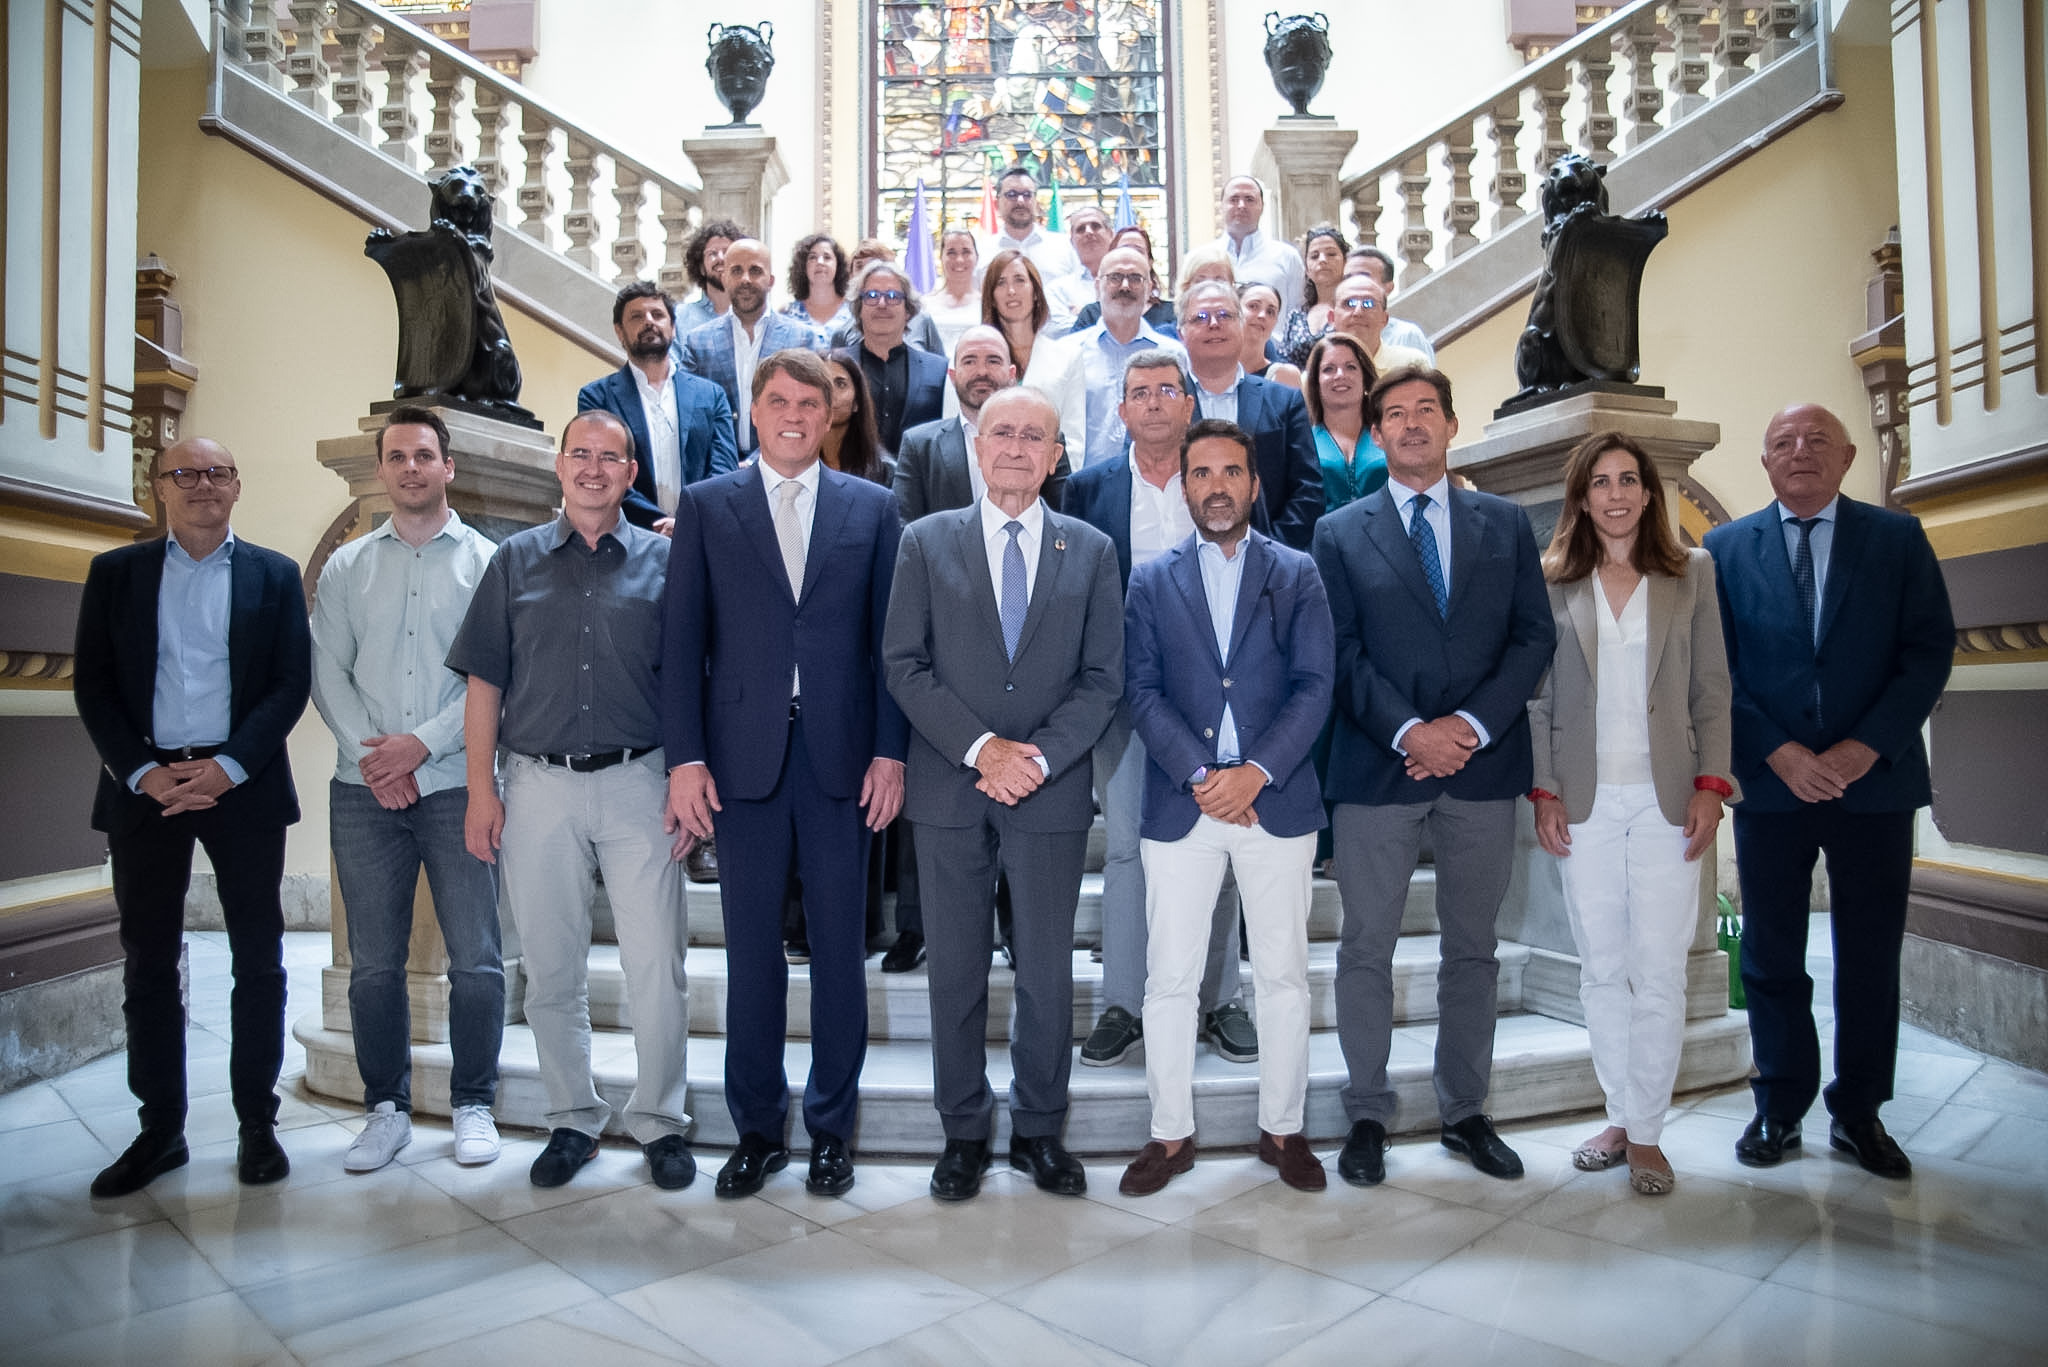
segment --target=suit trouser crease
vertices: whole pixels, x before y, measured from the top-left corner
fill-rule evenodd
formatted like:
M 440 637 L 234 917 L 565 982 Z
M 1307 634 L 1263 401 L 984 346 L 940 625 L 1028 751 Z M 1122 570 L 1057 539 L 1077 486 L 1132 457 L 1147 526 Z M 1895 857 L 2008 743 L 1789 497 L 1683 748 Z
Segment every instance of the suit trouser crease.
M 1194 1134 L 1193 1078 L 1199 1004 L 1198 991 L 1207 927 L 1196 909 L 1212 907 L 1227 868 L 1234 871 L 1243 902 L 1246 931 L 1252 943 L 1252 968 L 1260 1034 L 1259 1125 L 1264 1132 L 1282 1137 L 1301 1132 L 1307 1079 L 1309 1000 L 1307 976 L 1307 923 L 1312 892 L 1316 834 L 1276 837 L 1259 826 L 1237 827 L 1202 815 L 1187 835 L 1172 843 L 1146 839 L 1141 845 L 1147 888 L 1148 953 L 1145 1000 L 1147 1085 L 1152 1107 L 1151 1135 L 1157 1140 L 1180 1140 Z
M 1679 1069 L 1686 1010 L 1686 960 L 1697 926 L 1701 862 L 1684 859 L 1685 834 L 1663 817 L 1654 784 L 1598 784 L 1587 821 L 1570 825 L 1570 854 L 1558 862 L 1568 920 L 1581 960 L 1580 992 L 1596 1076 L 1606 1097 L 1608 1122 L 1625 1130 L 1631 1143 L 1657 1145 Z
M 527 985 L 525 1004 L 548 1100 L 547 1125 L 598 1136 L 611 1116 L 611 1108 L 596 1092 L 592 1072 L 587 978 L 594 874 L 601 871 L 613 913 L 637 1060 L 636 1084 L 623 1110 L 623 1127 L 640 1144 L 688 1131 L 691 1121 L 685 1104 L 687 1032 L 686 913 L 682 866 L 670 857 L 671 837 L 661 829 L 668 789 L 660 751 L 593 773 L 576 773 L 515 754 L 505 757 L 505 824 L 500 855 L 504 902 L 519 933 Z

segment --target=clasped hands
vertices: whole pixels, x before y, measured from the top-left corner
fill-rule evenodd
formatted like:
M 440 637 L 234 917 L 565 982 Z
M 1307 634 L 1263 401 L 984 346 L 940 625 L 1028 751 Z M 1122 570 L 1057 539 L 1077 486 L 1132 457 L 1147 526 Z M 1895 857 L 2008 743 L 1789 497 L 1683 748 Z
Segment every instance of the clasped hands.
M 1849 786 L 1869 772 L 1878 758 L 1877 752 L 1861 741 L 1846 738 L 1817 754 L 1800 743 L 1787 741 L 1767 757 L 1766 762 L 1797 798 L 1809 804 L 1841 798 Z
M 1230 825 L 1251 826 L 1259 823 L 1253 804 L 1267 782 L 1265 772 L 1251 763 L 1232 767 L 1214 769 L 1191 790 L 1202 814 Z
M 990 798 L 1008 806 L 1015 806 L 1043 785 L 1046 775 L 1039 762 L 1042 752 L 1033 744 L 992 737 L 984 743 L 976 756 L 974 766 L 981 776 L 976 782 L 976 788 Z
M 226 771 L 213 758 L 174 761 L 150 769 L 136 782 L 141 792 L 162 804 L 164 817 L 212 808 L 220 797 L 234 786 Z
M 1411 726 L 1401 738 L 1401 744 L 1406 753 L 1405 772 L 1413 780 L 1451 777 L 1460 771 L 1480 746 L 1480 739 L 1470 723 L 1462 717 L 1453 714 Z

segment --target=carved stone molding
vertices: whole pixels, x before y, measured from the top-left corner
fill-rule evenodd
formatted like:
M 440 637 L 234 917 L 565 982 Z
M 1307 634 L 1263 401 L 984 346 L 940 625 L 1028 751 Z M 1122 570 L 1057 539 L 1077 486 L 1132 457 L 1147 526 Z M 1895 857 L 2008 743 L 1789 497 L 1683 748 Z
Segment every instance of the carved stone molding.
M 1957 630 L 1956 651 L 1958 662 L 1971 663 L 1988 663 L 1991 657 L 2048 651 L 2048 622 L 2030 622 L 1966 628 Z
M 73 674 L 74 658 L 71 654 L 0 649 L 0 679 L 56 682 L 69 680 Z

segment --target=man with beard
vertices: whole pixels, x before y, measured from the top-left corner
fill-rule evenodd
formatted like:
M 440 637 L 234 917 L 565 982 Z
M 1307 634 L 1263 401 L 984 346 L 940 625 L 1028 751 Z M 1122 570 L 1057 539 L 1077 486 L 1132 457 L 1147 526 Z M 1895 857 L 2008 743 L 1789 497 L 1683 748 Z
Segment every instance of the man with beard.
M 964 331 L 955 347 L 949 373 L 959 408 L 958 416 L 905 429 L 892 483 L 905 524 L 934 512 L 970 506 L 985 493 L 974 448 L 982 407 L 997 391 L 1015 385 L 1018 377 L 1006 341 L 998 328 L 978 325 Z M 1070 466 L 1064 453 L 1040 492 L 1049 507 L 1059 509 Z
M 684 264 L 687 276 L 700 292 L 679 309 L 674 329 L 678 337 L 723 315 L 729 308 L 723 277 L 723 257 L 730 244 L 750 236 L 744 226 L 729 220 L 717 220 L 705 224 L 694 233 L 686 246 Z
M 672 358 L 674 302 L 652 282 L 636 281 L 620 289 L 614 302 L 614 330 L 629 359 L 618 371 L 584 385 L 577 396 L 578 412 L 600 408 L 620 418 L 632 434 L 639 473 L 626 498 L 622 513 L 631 522 L 667 535 L 672 530 L 674 509 L 683 486 L 737 467 L 732 409 L 720 387 L 683 370 Z
M 683 368 L 714 383 L 722 389 L 733 416 L 737 451 L 742 459 L 753 454 L 759 445 L 750 420 L 752 378 L 760 360 L 781 350 L 795 348 L 817 351 L 825 349 L 824 333 L 789 314 L 768 312 L 768 297 L 776 279 L 766 245 L 744 237 L 728 246 L 723 261 L 729 308 L 725 315 L 685 334 L 681 343 Z
M 1189 430 L 1181 448 L 1181 480 L 1196 533 L 1133 572 L 1126 605 L 1126 701 L 1145 753 L 1142 845 L 1149 929 L 1144 1018 L 1152 1025 L 1145 1057 L 1153 1136 L 1121 1179 L 1123 1195 L 1149 1195 L 1192 1166 L 1195 1154 L 1192 1073 L 1199 988 L 1215 897 L 1227 866 L 1241 889 L 1265 1049 L 1260 1078 L 1260 1157 L 1296 1190 L 1321 1191 L 1326 1177 L 1302 1134 L 1308 1059 L 1307 929 L 1316 833 L 1325 820 L 1310 752 L 1329 708 L 1335 656 L 1327 598 L 1311 558 L 1250 529 L 1258 491 L 1254 444 L 1242 428 L 1206 419 Z
M 1127 361 L 1138 352 L 1164 348 L 1177 357 L 1184 355 L 1179 343 L 1152 328 L 1144 319 L 1152 279 L 1150 261 L 1135 248 L 1121 247 L 1106 253 L 1100 260 L 1097 276 L 1097 292 L 1102 311 L 1101 321 L 1072 334 L 1083 357 L 1087 392 L 1085 452 L 1068 456 L 1077 469 L 1091 460 L 1109 459 L 1123 453 L 1127 436 L 1120 414 L 1123 377 Z

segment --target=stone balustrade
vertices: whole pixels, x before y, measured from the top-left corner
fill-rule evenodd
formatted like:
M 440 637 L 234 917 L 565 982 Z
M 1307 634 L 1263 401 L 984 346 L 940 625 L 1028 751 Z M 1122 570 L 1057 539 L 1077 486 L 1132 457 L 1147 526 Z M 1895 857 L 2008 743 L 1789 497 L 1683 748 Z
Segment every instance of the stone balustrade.
M 465 162 L 478 168 L 493 198 L 495 218 L 610 284 L 652 276 L 678 297 L 690 290 L 683 266 L 686 241 L 702 217 L 700 190 L 672 179 L 586 131 L 512 80 L 370 0 L 291 0 L 289 29 L 280 22 L 271 4 L 248 5 L 238 36 L 242 69 L 411 171 L 429 176 Z
M 1610 16 L 1532 62 L 1470 108 L 1341 185 L 1353 240 L 1388 245 L 1399 263 L 1398 285 L 1409 288 L 1528 213 L 1541 214 L 1541 184 L 1550 165 L 1566 152 L 1579 151 L 1603 165 L 1657 136 L 1801 45 L 1802 9 L 1799 3 L 1729 6 L 1661 0 L 1615 6 Z M 1475 191 L 1475 161 L 1484 194 Z

